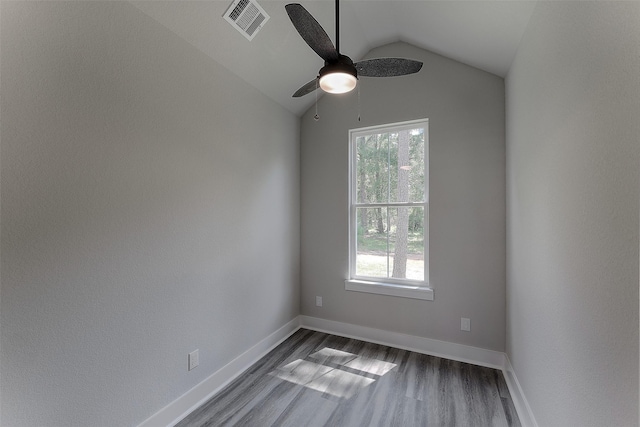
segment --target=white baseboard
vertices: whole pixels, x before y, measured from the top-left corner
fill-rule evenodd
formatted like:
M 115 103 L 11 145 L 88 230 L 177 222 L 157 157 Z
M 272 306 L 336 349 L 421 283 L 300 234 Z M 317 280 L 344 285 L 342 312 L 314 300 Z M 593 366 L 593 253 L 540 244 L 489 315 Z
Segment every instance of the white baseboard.
M 173 426 L 209 399 L 270 351 L 302 327 L 308 329 L 389 346 L 459 361 L 502 370 L 515 407 L 523 427 L 538 427 L 530 407 L 525 397 L 508 357 L 505 353 L 459 344 L 356 325 L 301 315 L 295 318 L 256 344 L 177 399 L 143 422 L 137 427 L 158 427 Z
M 531 409 L 518 380 L 512 365 L 507 355 L 505 353 L 505 366 L 503 369 L 503 373 L 513 402 L 523 427 L 538 427 L 538 425 Z
M 286 324 L 250 348 L 174 401 L 143 422 L 137 427 L 158 427 L 173 426 L 214 395 L 257 361 L 299 329 L 299 317 L 296 317 Z
M 505 365 L 505 353 L 454 343 L 382 330 L 307 316 L 300 316 L 301 327 L 318 331 L 390 346 L 421 353 L 498 369 L 502 369 Z

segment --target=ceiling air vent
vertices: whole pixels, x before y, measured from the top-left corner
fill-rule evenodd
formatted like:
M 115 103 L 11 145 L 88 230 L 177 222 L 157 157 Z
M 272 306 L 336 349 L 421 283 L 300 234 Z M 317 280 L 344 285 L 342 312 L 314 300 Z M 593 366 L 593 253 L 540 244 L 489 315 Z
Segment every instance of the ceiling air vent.
M 263 8 L 253 0 L 234 0 L 224 15 L 224 19 L 226 20 L 249 40 L 251 41 L 257 33 L 270 18 Z

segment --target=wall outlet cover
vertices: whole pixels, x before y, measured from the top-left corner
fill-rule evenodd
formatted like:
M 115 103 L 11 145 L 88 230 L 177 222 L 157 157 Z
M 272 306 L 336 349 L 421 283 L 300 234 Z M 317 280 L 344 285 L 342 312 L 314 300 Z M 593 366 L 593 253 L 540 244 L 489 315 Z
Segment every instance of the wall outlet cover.
M 190 371 L 197 367 L 199 364 L 199 350 L 197 349 L 192 352 L 188 354 L 188 370 Z

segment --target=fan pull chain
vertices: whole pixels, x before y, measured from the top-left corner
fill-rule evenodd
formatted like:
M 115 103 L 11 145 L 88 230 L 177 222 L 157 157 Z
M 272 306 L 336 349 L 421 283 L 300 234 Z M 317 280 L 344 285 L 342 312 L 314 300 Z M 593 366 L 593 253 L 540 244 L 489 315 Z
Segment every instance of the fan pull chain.
M 360 85 L 358 85 L 358 94 L 357 92 L 358 98 L 358 120 L 360 123 L 361 119 L 361 108 L 360 91 Z
M 318 80 L 316 80 L 315 100 L 315 111 L 314 120 L 317 121 L 321 118 L 319 117 L 318 112 Z

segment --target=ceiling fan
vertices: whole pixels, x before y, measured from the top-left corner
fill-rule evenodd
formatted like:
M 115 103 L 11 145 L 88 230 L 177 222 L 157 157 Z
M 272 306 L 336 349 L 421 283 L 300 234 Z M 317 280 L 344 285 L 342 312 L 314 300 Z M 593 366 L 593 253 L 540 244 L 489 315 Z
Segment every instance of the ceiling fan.
M 418 72 L 422 68 L 423 62 L 401 58 L 381 58 L 365 60 L 354 63 L 348 56 L 339 53 L 339 0 L 335 0 L 335 6 L 336 28 L 335 47 L 326 32 L 310 13 L 301 5 L 296 3 L 288 4 L 285 7 L 287 13 L 297 31 L 308 45 L 325 61 L 325 65 L 321 68 L 317 77 L 301 87 L 294 93 L 292 97 L 301 97 L 314 91 L 319 87 L 329 93 L 345 93 L 354 89 L 357 84 L 358 76 L 373 77 L 387 77 L 407 75 Z

